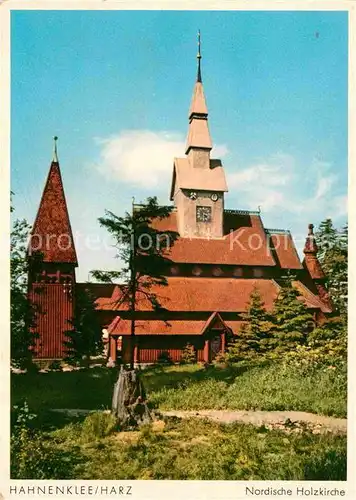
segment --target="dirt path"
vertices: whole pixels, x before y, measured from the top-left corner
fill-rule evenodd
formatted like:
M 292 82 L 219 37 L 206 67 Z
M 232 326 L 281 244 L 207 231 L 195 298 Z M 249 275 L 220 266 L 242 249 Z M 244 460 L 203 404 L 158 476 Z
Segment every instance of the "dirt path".
M 219 410 L 202 410 L 200 411 L 162 411 L 161 413 L 166 416 L 175 416 L 179 418 L 189 418 L 193 417 L 202 418 L 206 418 L 221 423 L 227 423 L 238 422 L 260 426 L 264 425 L 268 428 L 280 428 L 294 430 L 300 429 L 301 432 L 304 427 L 311 428 L 314 433 L 329 431 L 347 433 L 347 419 L 324 416 L 305 412 L 293 411 L 241 411 Z
M 302 432 L 303 427 L 311 430 L 315 433 L 319 433 L 328 431 L 347 433 L 347 419 L 324 416 L 305 412 L 295 411 L 242 411 L 220 410 L 202 410 L 200 411 L 159 411 L 164 416 L 174 416 L 180 418 L 189 418 L 193 417 L 202 418 L 206 418 L 221 423 L 229 423 L 238 422 L 260 426 L 264 425 L 267 429 L 281 429 L 289 431 Z M 71 416 L 76 416 L 90 413 L 90 410 L 78 409 L 53 409 L 52 411 L 69 414 Z

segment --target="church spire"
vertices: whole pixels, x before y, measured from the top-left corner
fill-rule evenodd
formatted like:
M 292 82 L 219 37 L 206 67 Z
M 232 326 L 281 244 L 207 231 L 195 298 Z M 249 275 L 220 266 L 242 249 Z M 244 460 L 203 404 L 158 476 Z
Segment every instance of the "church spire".
M 208 111 L 205 98 L 201 74 L 201 41 L 200 30 L 198 33 L 198 52 L 197 56 L 198 62 L 197 79 L 194 88 L 189 114 L 189 126 L 186 150 L 187 156 L 192 151 L 191 156 L 194 161 L 195 152 L 199 152 L 199 157 L 204 156 L 206 160 L 204 163 L 207 168 L 210 164 L 210 150 L 213 148 L 208 126 Z M 202 162 L 199 162 L 200 166 L 202 166 Z
M 28 249 L 28 254 L 32 255 L 37 252 L 41 254 L 44 263 L 54 263 L 59 264 L 68 263 L 77 266 L 77 258 L 71 226 L 66 201 L 58 159 L 57 148 L 57 137 L 54 137 L 54 147 L 53 156 L 47 179 L 31 234 L 31 237 Z

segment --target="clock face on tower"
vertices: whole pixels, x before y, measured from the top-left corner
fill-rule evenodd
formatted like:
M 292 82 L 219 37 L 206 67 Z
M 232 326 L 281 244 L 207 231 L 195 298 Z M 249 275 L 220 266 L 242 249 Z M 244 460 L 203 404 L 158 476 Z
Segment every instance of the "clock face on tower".
M 196 209 L 196 218 L 197 222 L 211 222 L 211 218 L 212 214 L 211 207 L 207 206 L 197 206 Z

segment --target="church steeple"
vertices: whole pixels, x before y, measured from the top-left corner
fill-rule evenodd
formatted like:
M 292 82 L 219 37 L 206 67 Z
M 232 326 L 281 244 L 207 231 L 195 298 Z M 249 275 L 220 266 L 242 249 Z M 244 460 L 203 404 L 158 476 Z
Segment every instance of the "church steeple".
M 66 333 L 71 329 L 73 324 L 76 289 L 75 267 L 77 267 L 77 257 L 67 207 L 58 159 L 57 142 L 58 138 L 54 136 L 54 145 L 52 158 L 47 179 L 31 234 L 27 252 L 28 262 L 28 295 L 35 312 L 32 329 L 37 335 L 34 347 L 35 358 L 54 359 L 64 358 L 67 353 L 66 343 L 69 339 Z
M 174 163 L 171 188 L 171 198 L 177 208 L 176 214 L 178 230 L 181 237 L 206 238 L 222 238 L 224 229 L 224 193 L 228 190 L 223 167 L 220 159 L 211 159 L 210 154 L 212 146 L 208 125 L 208 111 L 205 99 L 202 81 L 201 58 L 201 42 L 199 31 L 198 35 L 197 74 L 189 115 L 189 129 L 187 141 L 185 158 L 175 158 Z
M 208 126 L 208 111 L 206 103 L 202 81 L 201 62 L 202 57 L 201 52 L 201 45 L 200 30 L 198 36 L 198 51 L 197 58 L 198 62 L 197 79 L 194 88 L 189 114 L 189 127 L 186 148 L 186 153 L 192 162 L 193 166 L 209 168 L 210 164 L 210 152 L 212 148 L 212 143 Z
M 41 253 L 43 258 L 43 263 L 62 264 L 66 263 L 77 266 L 77 258 L 64 191 L 58 158 L 57 143 L 58 137 L 54 137 L 54 147 L 53 156 L 47 179 L 31 234 L 31 238 L 27 254 L 31 255 L 37 252 Z

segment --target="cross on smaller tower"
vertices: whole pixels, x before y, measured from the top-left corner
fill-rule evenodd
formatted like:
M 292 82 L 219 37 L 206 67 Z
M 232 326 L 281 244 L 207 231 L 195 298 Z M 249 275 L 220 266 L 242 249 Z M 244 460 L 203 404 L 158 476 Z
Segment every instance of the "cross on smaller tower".
M 198 55 L 197 53 L 198 64 L 197 81 L 200 82 L 202 82 L 201 71 L 201 57 L 202 59 L 201 50 L 201 34 L 199 29 L 198 32 Z
M 53 162 L 58 163 L 58 157 L 57 146 L 58 136 L 54 136 L 53 138 L 54 142 L 53 161 Z

